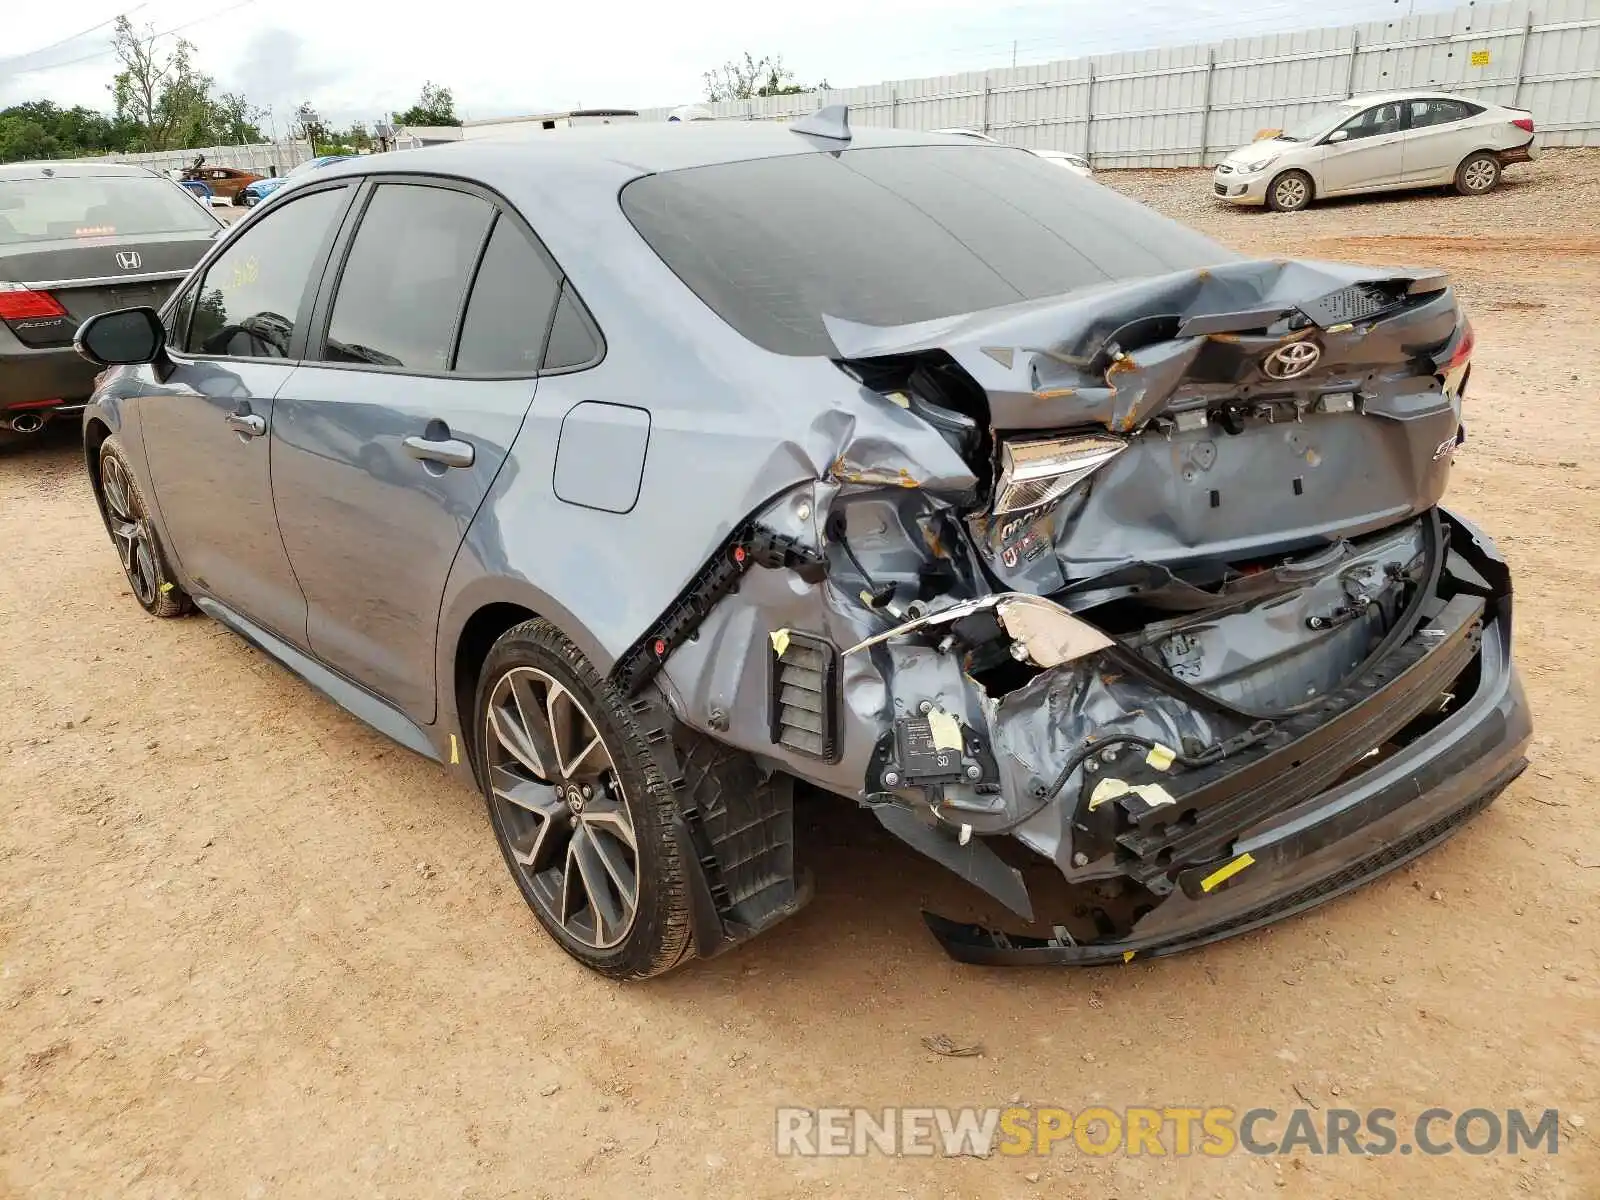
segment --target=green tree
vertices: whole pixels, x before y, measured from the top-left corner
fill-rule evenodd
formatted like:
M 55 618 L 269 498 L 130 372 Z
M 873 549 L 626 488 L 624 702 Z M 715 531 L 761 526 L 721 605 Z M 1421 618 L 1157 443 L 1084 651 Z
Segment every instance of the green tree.
M 264 136 L 258 124 L 265 116 L 265 110 L 252 104 L 240 93 L 222 92 L 212 102 L 212 121 L 218 143 L 238 145 L 265 141 Z
M 436 126 L 458 126 L 462 123 L 455 113 L 452 89 L 435 84 L 430 80 L 424 83 L 417 103 L 407 110 L 394 114 L 393 122 L 397 125 Z
M 137 149 L 160 150 L 206 144 L 214 140 L 211 77 L 199 72 L 193 63 L 194 45 L 182 38 L 169 41 L 156 33 L 152 24 L 137 29 L 126 16 L 120 16 L 114 27 L 112 47 L 123 68 L 114 75 L 111 87 L 116 117 L 137 127 Z
M 704 75 L 708 98 L 712 101 L 747 99 L 759 97 L 805 93 L 816 89 L 796 83 L 794 72 L 784 66 L 781 56 L 763 56 L 758 59 L 746 51 L 742 60 L 730 60 L 721 67 Z M 825 79 L 815 87 L 825 89 L 829 86 Z
M 83 106 L 63 110 L 49 101 L 39 100 L 0 109 L 0 162 L 59 157 L 77 157 L 102 154 L 127 149 L 133 133 L 131 128 Z

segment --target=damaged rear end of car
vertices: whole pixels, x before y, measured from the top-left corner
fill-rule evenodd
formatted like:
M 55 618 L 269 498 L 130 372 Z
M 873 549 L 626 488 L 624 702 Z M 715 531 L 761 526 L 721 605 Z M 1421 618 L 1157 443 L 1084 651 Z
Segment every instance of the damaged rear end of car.
M 1053 294 L 1020 282 L 1007 303 L 934 315 L 879 295 L 838 308 L 810 285 L 771 305 L 785 328 L 824 333 L 838 388 L 820 407 L 840 414 L 830 456 L 810 480 L 781 490 L 739 523 L 666 614 L 618 661 L 614 676 L 632 693 L 656 680 L 682 722 L 753 756 L 763 766 L 868 806 L 889 831 L 996 899 L 1025 933 L 925 916 L 947 952 L 965 961 L 1097 964 L 1173 952 L 1256 927 L 1355 887 L 1448 837 L 1521 771 L 1531 723 L 1511 658 L 1512 590 L 1506 564 L 1483 533 L 1441 506 L 1461 428 L 1474 338 L 1442 274 L 1223 254 L 1203 265 L 1131 264 Z M 759 833 L 696 848 L 748 886 L 721 894 L 720 919 L 742 937 L 766 918 L 739 898 L 783 892 L 793 844 Z M 991 249 L 985 261 L 1013 283 L 1030 271 Z M 685 281 L 717 310 L 716 286 L 683 267 Z M 650 214 L 630 213 L 674 269 Z M 770 300 L 779 267 L 758 280 Z

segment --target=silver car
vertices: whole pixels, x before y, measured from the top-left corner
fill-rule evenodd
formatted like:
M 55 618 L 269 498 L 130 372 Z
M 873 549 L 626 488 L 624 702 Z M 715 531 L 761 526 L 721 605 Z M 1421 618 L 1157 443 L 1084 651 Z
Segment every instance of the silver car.
M 1214 171 L 1214 196 L 1238 205 L 1265 205 L 1281 212 L 1296 211 L 1321 198 L 1371 192 L 1452 185 L 1463 195 L 1481 195 L 1495 188 L 1505 165 L 1530 161 L 1537 156 L 1533 116 L 1525 110 L 1485 104 L 1440 92 L 1404 92 L 1354 97 L 1231 153 Z
M 85 466 L 134 600 L 156 618 L 198 607 L 481 796 L 515 885 L 559 946 L 596 972 L 631 980 L 728 949 L 797 912 L 811 893 L 795 822 L 796 791 L 868 808 L 887 831 L 984 893 L 1009 930 L 926 917 L 949 954 L 974 962 L 1122 963 L 1197 946 L 1307 908 L 1403 863 L 1456 831 L 1523 769 L 1532 724 L 1511 657 L 1512 579 L 1489 537 L 1443 507 L 1475 339 L 1448 280 L 1438 272 L 1248 258 L 1023 150 L 970 139 L 851 126 L 839 108 L 791 124 L 711 122 L 691 136 L 652 121 L 334 163 L 234 225 L 165 305 L 95 315 L 77 333 L 80 350 L 106 371 L 84 416 Z

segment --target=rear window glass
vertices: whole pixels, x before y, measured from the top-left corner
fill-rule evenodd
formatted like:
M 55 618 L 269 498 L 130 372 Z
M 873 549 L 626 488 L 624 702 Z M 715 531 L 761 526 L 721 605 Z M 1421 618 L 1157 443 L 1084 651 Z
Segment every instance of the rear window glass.
M 150 176 L 99 176 L 0 180 L 0 246 L 64 239 L 216 231 L 217 223 L 190 193 L 170 181 Z
M 1213 264 L 1237 258 L 1231 251 L 1111 190 L 1020 149 L 977 145 L 873 148 L 833 154 L 807 154 L 691 168 L 640 178 L 622 190 L 621 207 L 647 242 L 703 301 L 743 335 L 769 350 L 790 355 L 829 355 L 835 352 L 822 323 L 823 314 L 873 325 L 897 325 L 991 308 L 1099 284 Z

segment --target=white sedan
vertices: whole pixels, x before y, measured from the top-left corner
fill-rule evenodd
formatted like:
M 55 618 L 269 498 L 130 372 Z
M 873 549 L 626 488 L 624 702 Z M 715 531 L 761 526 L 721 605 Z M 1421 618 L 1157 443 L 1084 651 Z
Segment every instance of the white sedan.
M 1068 152 L 1051 150 L 1029 150 L 1028 152 L 1073 172 L 1082 177 L 1092 177 L 1093 171 L 1087 159 L 1080 155 Z M 1003 145 L 994 137 L 979 131 L 967 128 L 944 128 L 930 131 L 936 133 L 959 136 Z
M 1315 199 L 1359 193 L 1451 185 L 1464 196 L 1482 195 L 1495 187 L 1505 164 L 1530 161 L 1538 155 L 1531 112 L 1482 103 L 1441 92 L 1404 92 L 1356 97 L 1326 109 L 1270 137 L 1235 151 L 1214 169 L 1213 195 L 1234 204 L 1263 205 L 1282 212 L 1301 210 Z

